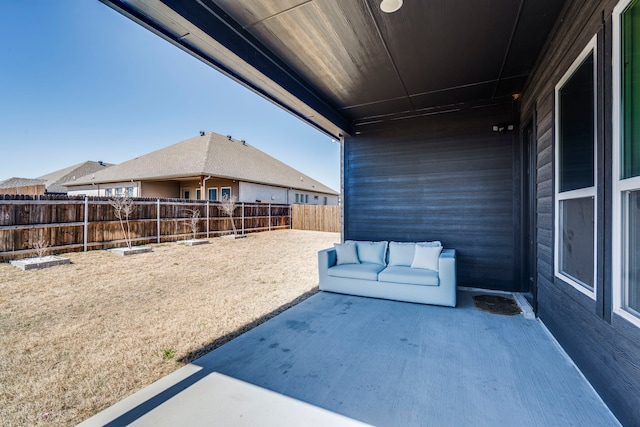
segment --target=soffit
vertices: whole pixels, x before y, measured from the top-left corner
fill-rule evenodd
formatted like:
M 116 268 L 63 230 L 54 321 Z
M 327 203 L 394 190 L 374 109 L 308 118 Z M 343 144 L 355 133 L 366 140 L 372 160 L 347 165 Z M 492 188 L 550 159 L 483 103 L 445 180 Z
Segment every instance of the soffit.
M 356 124 L 467 104 L 501 102 L 520 92 L 564 4 L 565 0 L 405 0 L 402 9 L 390 14 L 381 13 L 378 0 L 198 0 L 190 2 L 175 0 L 103 0 L 159 33 L 171 41 L 329 134 L 349 133 L 349 129 Z

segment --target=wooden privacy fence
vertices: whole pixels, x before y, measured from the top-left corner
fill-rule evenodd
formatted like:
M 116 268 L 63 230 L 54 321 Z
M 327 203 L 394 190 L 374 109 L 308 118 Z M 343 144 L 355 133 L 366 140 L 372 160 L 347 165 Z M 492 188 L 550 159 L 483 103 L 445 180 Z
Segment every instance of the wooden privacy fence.
M 297 204 L 291 206 L 292 229 L 319 231 L 334 232 L 341 232 L 340 211 L 340 206 L 308 205 Z
M 15 259 L 34 255 L 37 242 L 42 241 L 48 246 L 47 253 L 77 251 L 124 246 L 125 242 L 121 224 L 117 218 L 108 198 L 99 197 L 47 196 L 22 196 L 0 195 L 0 260 Z M 193 238 L 190 224 L 191 214 L 194 209 L 199 210 L 196 238 L 212 237 L 232 233 L 231 219 L 219 208 L 220 203 L 212 201 L 190 201 L 171 199 L 133 199 L 135 207 L 129 219 L 132 244 L 158 243 Z M 234 223 L 239 234 L 244 233 L 290 228 L 291 214 L 290 205 L 237 203 L 234 213 Z

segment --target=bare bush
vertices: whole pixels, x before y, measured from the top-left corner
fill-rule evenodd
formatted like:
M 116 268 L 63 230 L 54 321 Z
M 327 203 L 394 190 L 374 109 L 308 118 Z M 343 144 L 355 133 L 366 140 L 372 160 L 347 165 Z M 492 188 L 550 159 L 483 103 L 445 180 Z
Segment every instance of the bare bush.
M 47 249 L 49 246 L 46 241 L 43 237 L 40 237 L 33 245 L 33 249 L 34 249 L 36 253 L 38 258 L 43 258 Z
M 132 199 L 129 197 L 126 191 L 123 196 L 111 198 L 110 203 L 114 210 L 115 217 L 119 219 L 122 229 L 127 247 L 130 249 L 132 248 L 130 224 L 129 219 L 131 214 L 135 209 L 135 205 Z M 126 224 L 126 230 L 125 227 L 125 222 Z
M 237 196 L 233 196 L 229 197 L 224 197 L 220 204 L 219 209 L 221 209 L 223 213 L 230 217 L 233 231 L 233 235 L 236 236 L 237 234 L 237 229 L 236 229 L 233 217 L 237 200 Z
M 193 240 L 197 239 L 196 238 L 197 233 L 198 229 L 198 223 L 200 219 L 200 210 L 198 209 L 186 209 L 186 212 L 190 213 L 189 214 L 189 220 L 185 222 L 189 225 L 193 235 Z

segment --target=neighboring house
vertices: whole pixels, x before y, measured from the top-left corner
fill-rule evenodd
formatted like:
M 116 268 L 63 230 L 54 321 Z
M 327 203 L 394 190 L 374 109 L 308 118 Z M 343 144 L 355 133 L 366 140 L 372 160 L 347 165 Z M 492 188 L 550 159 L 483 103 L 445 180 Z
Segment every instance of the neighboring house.
M 239 202 L 295 203 L 321 205 L 338 205 L 338 193 L 330 188 L 242 141 L 218 134 L 201 132 L 200 135 L 122 163 L 99 172 L 65 183 L 69 188 L 69 194 L 78 194 L 108 196 L 127 194 L 134 197 L 158 198 L 178 198 L 215 201 L 235 196 Z
M 0 194 L 40 195 L 45 194 L 45 180 L 41 179 L 22 178 L 14 177 L 0 182 Z
M 86 161 L 39 177 L 34 179 L 28 178 L 13 178 L 0 182 L 0 194 L 44 195 L 45 194 L 67 194 L 67 187 L 62 184 L 68 181 L 73 181 L 82 176 L 98 172 L 112 165 L 99 161 Z
M 342 189 L 343 238 L 358 240 L 439 240 L 458 251 L 458 284 L 465 286 L 525 293 L 541 319 L 624 426 L 640 424 L 640 0 L 545 0 L 405 1 L 396 13 L 384 13 L 378 0 L 331 1 L 295 0 L 284 2 L 211 0 L 184 5 L 178 0 L 139 2 L 101 0 L 122 13 L 342 143 Z M 535 363 L 526 359 L 510 361 L 522 369 L 530 369 Z
M 40 179 L 45 180 L 46 193 L 51 194 L 67 194 L 69 188 L 63 183 L 75 181 L 78 178 L 95 173 L 97 173 L 114 165 L 100 161 L 87 161 L 38 177 Z

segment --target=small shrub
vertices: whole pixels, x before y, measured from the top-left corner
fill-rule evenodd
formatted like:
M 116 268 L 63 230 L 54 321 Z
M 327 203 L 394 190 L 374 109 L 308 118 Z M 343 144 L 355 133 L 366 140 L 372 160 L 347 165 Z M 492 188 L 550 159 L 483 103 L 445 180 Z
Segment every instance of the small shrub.
M 176 353 L 176 350 L 172 348 L 168 349 L 165 349 L 161 350 L 162 356 L 162 357 L 164 360 L 168 360 L 173 359 Z
M 43 258 L 44 255 L 49 245 L 47 244 L 45 240 L 41 237 L 34 243 L 33 248 L 36 252 L 38 258 Z
M 226 215 L 230 217 L 233 230 L 234 237 L 237 233 L 234 221 L 233 216 L 237 199 L 236 195 L 231 197 L 224 197 L 219 207 Z
M 114 210 L 115 217 L 119 219 L 125 239 L 127 247 L 130 249 L 132 248 L 130 224 L 128 219 L 135 209 L 134 201 L 129 197 L 128 192 L 125 192 L 123 196 L 110 199 L 110 203 Z M 124 226 L 125 222 L 127 227 Z
M 198 229 L 198 224 L 200 217 L 200 210 L 198 209 L 186 209 L 186 212 L 190 213 L 189 214 L 189 221 L 185 222 L 190 226 L 193 236 L 193 240 L 195 240 Z

